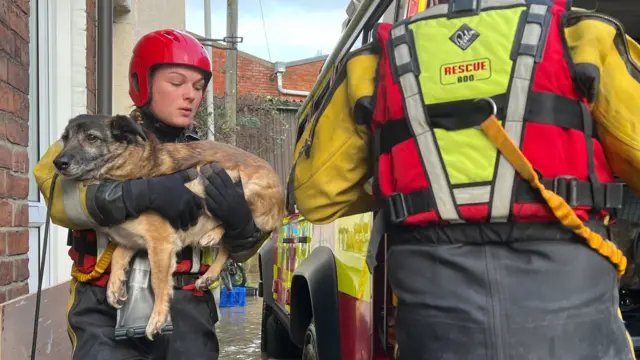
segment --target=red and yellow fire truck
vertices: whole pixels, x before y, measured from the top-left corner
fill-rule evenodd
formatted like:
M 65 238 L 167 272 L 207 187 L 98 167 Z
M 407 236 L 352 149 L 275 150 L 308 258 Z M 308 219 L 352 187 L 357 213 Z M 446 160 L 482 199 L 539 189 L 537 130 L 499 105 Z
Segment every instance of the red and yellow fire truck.
M 391 296 L 383 273 L 374 273 L 372 277 L 364 265 L 372 222 L 372 213 L 367 213 L 339 219 L 329 225 L 313 225 L 301 216 L 296 214 L 287 218 L 279 233 L 273 237 L 270 246 L 263 247 L 260 258 L 262 286 L 261 293 L 264 298 L 262 350 L 270 357 L 283 358 L 299 357 L 303 353 L 302 359 L 388 359 L 387 354 L 393 352 L 392 318 L 384 325 L 385 314 L 392 314 Z

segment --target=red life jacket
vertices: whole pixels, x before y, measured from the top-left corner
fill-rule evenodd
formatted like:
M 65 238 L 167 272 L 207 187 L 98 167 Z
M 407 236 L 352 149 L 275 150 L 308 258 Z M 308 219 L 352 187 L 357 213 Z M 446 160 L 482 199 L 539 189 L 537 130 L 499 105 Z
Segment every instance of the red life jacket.
M 447 4 L 438 5 L 396 24 L 380 23 L 374 33 L 380 56 L 374 111 L 371 124 L 377 156 L 373 187 L 389 220 L 394 224 L 419 225 L 429 223 L 554 221 L 555 217 L 535 190 L 521 178 L 477 126 L 491 114 L 492 110 L 482 98 L 490 98 L 497 106 L 497 116 L 509 135 L 538 173 L 544 185 L 564 198 L 582 220 L 606 217 L 608 208 L 619 207 L 622 199 L 622 185 L 616 183 L 595 134 L 587 97 L 588 89 L 581 89 L 572 78 L 572 64 L 563 40 L 562 17 L 569 7 L 566 0 L 508 1 L 490 1 L 452 0 Z

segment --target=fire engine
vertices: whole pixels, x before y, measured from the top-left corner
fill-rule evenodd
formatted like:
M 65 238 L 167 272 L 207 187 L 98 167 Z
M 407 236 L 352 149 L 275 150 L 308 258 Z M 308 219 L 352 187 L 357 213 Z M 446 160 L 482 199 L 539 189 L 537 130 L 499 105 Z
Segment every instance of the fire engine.
M 302 357 L 303 360 L 371 360 L 394 359 L 396 349 L 394 329 L 395 298 L 388 283 L 385 264 L 386 238 L 382 239 L 377 257 L 378 265 L 371 275 L 364 266 L 373 220 L 373 212 L 341 218 L 327 225 L 315 225 L 297 213 L 288 215 L 280 229 L 259 251 L 260 280 L 258 293 L 263 299 L 261 349 L 270 358 L 285 359 Z M 444 0 L 351 0 L 346 10 L 347 18 L 343 24 L 342 36 L 323 66 L 315 85 L 298 114 L 299 134 L 303 131 L 306 106 L 328 95 L 328 79 L 352 52 L 372 41 L 371 32 L 377 22 L 396 22 L 434 5 L 449 2 Z M 640 290 L 623 289 L 621 293 L 623 314 L 637 349 L 639 345 L 637 330 L 637 315 L 640 311 Z M 486 65 L 482 60 L 475 63 L 455 64 L 445 70 L 454 82 L 471 70 L 480 74 Z M 640 210 L 635 222 L 640 230 Z M 640 244 L 640 235 L 636 235 Z

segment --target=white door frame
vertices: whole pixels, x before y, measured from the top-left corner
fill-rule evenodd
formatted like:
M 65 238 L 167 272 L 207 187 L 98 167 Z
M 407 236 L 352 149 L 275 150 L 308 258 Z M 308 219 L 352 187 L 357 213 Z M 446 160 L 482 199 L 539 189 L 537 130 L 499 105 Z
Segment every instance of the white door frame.
M 33 176 L 33 169 L 36 163 L 45 152 L 50 143 L 49 138 L 50 101 L 49 92 L 50 59 L 49 55 L 51 31 L 50 10 L 49 2 L 45 0 L 31 0 L 30 5 L 30 38 L 29 55 L 30 61 L 29 72 L 30 76 L 29 107 L 30 132 L 29 137 L 29 162 L 30 166 L 29 173 L 30 186 L 35 186 L 35 180 Z M 43 240 L 46 212 L 46 203 L 39 191 L 36 202 L 32 197 L 29 202 L 29 250 L 28 254 L 29 260 L 29 293 L 37 291 L 39 262 L 38 253 L 42 253 L 42 247 L 38 249 L 38 242 Z M 51 261 L 46 261 L 43 279 L 43 288 L 51 286 Z M 51 236 L 47 250 L 47 258 L 51 253 Z M 31 147 L 37 142 L 37 148 L 35 154 Z M 33 120 L 37 120 L 37 127 L 33 130 Z M 37 160 L 32 157 L 37 153 Z
M 35 110 L 38 114 L 39 150 L 38 159 L 30 159 L 31 173 L 34 164 L 43 156 L 49 146 L 58 140 L 66 125 L 73 116 L 86 112 L 86 25 L 86 2 L 75 0 L 31 0 L 31 18 L 38 10 L 38 41 L 39 53 L 36 60 L 35 54 L 30 54 L 31 64 L 38 64 L 38 101 L 30 101 L 30 113 Z M 67 237 L 68 229 L 50 223 L 49 243 L 42 288 L 53 286 L 70 279 L 71 261 L 68 255 Z M 38 238 L 34 229 L 39 229 L 39 238 L 43 240 L 46 209 L 44 199 L 41 195 L 38 202 L 29 202 L 29 216 L 30 238 L 29 265 L 30 275 L 29 288 L 31 292 L 37 290 L 38 260 Z M 32 26 L 36 23 L 35 19 L 30 19 Z M 33 71 L 35 65 L 31 65 L 29 70 Z

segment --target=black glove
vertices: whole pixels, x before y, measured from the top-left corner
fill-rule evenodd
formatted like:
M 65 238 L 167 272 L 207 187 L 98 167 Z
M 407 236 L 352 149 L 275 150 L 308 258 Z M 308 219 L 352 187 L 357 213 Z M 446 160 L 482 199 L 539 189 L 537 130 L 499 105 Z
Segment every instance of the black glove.
M 206 197 L 205 200 L 207 208 L 212 215 L 218 219 L 224 224 L 225 230 L 224 239 L 231 239 L 230 249 L 237 248 L 245 248 L 251 244 L 243 244 L 259 232 L 244 194 L 241 181 L 234 183 L 225 170 L 218 163 L 214 163 L 201 167 L 200 172 L 206 179 L 205 184 Z
M 193 170 L 185 170 L 171 175 L 126 181 L 122 184 L 122 192 L 124 205 L 128 214 L 134 217 L 147 210 L 155 210 L 163 217 L 168 220 L 175 229 L 185 230 L 194 225 L 205 209 L 200 198 L 183 184 L 197 178 L 197 172 Z

